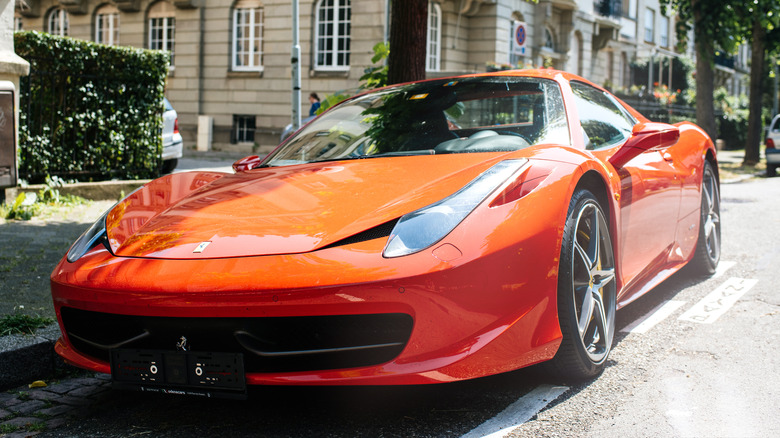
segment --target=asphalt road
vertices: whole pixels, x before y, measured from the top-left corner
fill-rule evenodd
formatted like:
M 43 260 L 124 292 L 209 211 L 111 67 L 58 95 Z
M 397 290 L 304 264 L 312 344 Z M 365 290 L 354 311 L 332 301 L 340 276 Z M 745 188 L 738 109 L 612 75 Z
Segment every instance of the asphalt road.
M 722 186 L 723 246 L 721 272 L 710 278 L 696 277 L 685 271 L 676 274 L 647 295 L 618 312 L 618 333 L 608 367 L 601 377 L 587 384 L 572 386 L 553 381 L 533 369 L 468 382 L 420 387 L 253 387 L 248 401 L 226 401 L 143 394 L 113 390 L 105 391 L 84 403 L 78 416 L 53 429 L 41 433 L 38 437 L 196 436 L 268 436 L 273 437 L 352 436 L 483 436 L 499 431 L 497 436 L 534 437 L 610 436 L 653 437 L 701 436 L 764 437 L 780 435 L 780 419 L 777 415 L 780 383 L 777 378 L 780 344 L 780 291 L 775 287 L 774 268 L 780 264 L 780 240 L 771 232 L 780 229 L 780 178 L 760 179 Z

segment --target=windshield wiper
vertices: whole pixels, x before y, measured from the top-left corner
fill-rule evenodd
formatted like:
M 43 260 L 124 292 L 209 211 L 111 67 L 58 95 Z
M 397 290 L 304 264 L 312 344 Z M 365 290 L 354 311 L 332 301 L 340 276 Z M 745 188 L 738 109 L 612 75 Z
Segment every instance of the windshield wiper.
M 356 160 L 361 159 L 366 159 L 384 157 L 409 156 L 428 155 L 436 155 L 435 151 L 432 149 L 427 149 L 423 150 L 395 151 L 375 154 L 353 155 L 341 157 L 330 158 L 319 160 L 306 161 L 288 160 L 284 160 L 280 163 L 275 163 L 273 160 L 259 167 L 276 167 L 296 164 L 319 163 Z
M 360 159 L 381 157 L 396 156 L 406 156 L 429 155 L 435 155 L 435 151 L 432 149 L 425 149 L 423 150 L 397 151 L 388 152 L 375 154 L 369 154 L 357 156 L 356 158 Z

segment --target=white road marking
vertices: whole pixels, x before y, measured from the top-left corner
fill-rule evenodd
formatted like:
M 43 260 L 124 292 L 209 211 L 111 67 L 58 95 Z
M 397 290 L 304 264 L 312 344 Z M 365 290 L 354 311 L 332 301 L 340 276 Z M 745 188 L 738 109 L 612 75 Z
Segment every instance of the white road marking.
M 569 389 L 569 387 L 548 385 L 541 385 L 510 405 L 500 413 L 464 435 L 463 438 L 498 438 L 504 436 L 530 419 L 551 402 Z
M 759 280 L 751 279 L 744 279 L 731 277 L 719 287 L 709 294 L 678 318 L 680 320 L 702 323 L 712 323 L 732 307 L 736 303 L 738 299 L 756 284 Z
M 730 261 L 720 261 L 717 268 L 716 269 L 715 273 L 713 274 L 711 278 L 717 278 L 724 274 L 727 270 L 736 265 L 736 262 Z
M 678 309 L 684 305 L 684 301 L 669 300 L 661 304 L 622 329 L 621 332 L 640 333 L 645 333 L 668 317 Z

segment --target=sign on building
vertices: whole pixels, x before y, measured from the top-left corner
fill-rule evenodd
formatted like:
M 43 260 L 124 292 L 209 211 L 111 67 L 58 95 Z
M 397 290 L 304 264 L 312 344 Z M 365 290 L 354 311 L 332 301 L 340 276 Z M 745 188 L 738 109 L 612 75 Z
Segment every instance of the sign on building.
M 515 21 L 514 24 L 512 36 L 512 54 L 516 55 L 525 56 L 526 54 L 527 27 L 525 22 L 519 22 Z

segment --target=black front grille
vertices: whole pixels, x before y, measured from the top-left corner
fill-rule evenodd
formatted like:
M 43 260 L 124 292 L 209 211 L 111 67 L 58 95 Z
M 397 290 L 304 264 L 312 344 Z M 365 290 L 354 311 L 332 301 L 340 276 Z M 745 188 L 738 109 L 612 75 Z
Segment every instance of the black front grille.
M 94 312 L 62 307 L 61 312 L 65 330 L 74 348 L 84 354 L 103 361 L 109 361 L 109 351 L 114 348 L 125 348 L 159 350 L 174 350 L 184 336 L 191 351 L 222 353 L 244 353 L 246 372 L 285 372 L 322 370 L 370 366 L 387 362 L 400 355 L 411 334 L 413 323 L 411 315 L 397 313 L 381 314 L 289 317 L 227 318 L 194 318 L 134 316 Z

